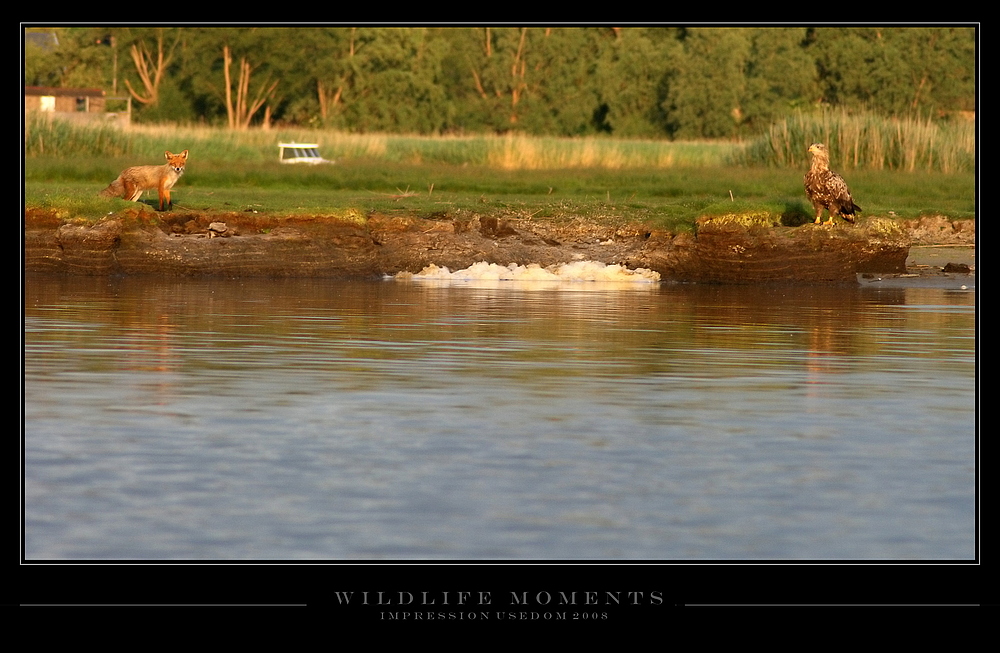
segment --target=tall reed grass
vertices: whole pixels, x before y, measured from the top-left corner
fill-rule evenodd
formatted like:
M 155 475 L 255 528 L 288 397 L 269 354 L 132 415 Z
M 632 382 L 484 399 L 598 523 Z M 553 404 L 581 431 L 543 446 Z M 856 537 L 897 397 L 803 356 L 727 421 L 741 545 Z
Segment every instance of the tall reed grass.
M 973 121 L 939 122 L 926 118 L 880 116 L 869 112 L 854 113 L 843 110 L 826 110 L 818 113 L 800 113 L 775 123 L 760 137 L 739 150 L 733 160 L 736 164 L 802 168 L 808 166 L 808 146 L 815 142 L 826 143 L 831 153 L 831 166 L 842 169 L 861 168 L 889 170 L 936 172 L 970 172 L 974 170 L 976 150 L 975 126 Z
M 108 123 L 80 124 L 54 119 L 43 113 L 31 112 L 26 115 L 24 137 L 25 156 L 99 156 L 112 157 L 132 154 L 133 146 L 133 133 Z
M 524 170 L 598 168 L 614 170 L 651 168 L 722 166 L 733 153 L 735 144 L 724 141 L 672 142 L 666 141 L 595 138 L 580 139 L 515 135 L 480 137 L 487 152 L 486 164 L 491 167 L 508 170 Z
M 418 164 L 471 165 L 503 170 L 602 169 L 613 170 L 740 166 L 763 166 L 803 168 L 808 165 L 807 145 L 822 141 L 830 147 L 834 167 L 934 172 L 967 172 L 975 170 L 975 129 L 972 122 L 941 123 L 925 119 L 891 118 L 867 113 L 855 114 L 844 111 L 826 111 L 816 114 L 798 114 L 773 124 L 764 135 L 744 145 L 726 141 L 700 141 L 682 142 L 604 138 L 567 138 L 517 135 L 425 136 L 381 134 L 353 134 L 329 130 L 287 129 L 237 131 L 207 126 L 135 125 L 126 129 L 107 125 L 85 126 L 29 115 L 25 123 L 25 156 L 30 157 L 126 157 L 158 161 L 165 150 L 189 149 L 198 160 L 223 164 L 256 165 L 278 161 L 278 142 L 318 142 L 324 158 L 336 160 Z
M 714 141 L 682 142 L 601 138 L 567 138 L 514 135 L 428 136 L 380 134 L 353 134 L 330 130 L 283 129 L 237 131 L 206 126 L 136 125 L 124 130 L 111 127 L 90 127 L 31 117 L 26 122 L 25 155 L 29 157 L 50 156 L 162 158 L 163 150 L 190 149 L 199 160 L 256 164 L 278 161 L 278 142 L 318 143 L 323 157 L 337 161 L 360 160 L 410 164 L 472 165 L 507 170 L 571 169 L 576 168 L 621 169 L 720 166 L 732 157 L 735 143 Z

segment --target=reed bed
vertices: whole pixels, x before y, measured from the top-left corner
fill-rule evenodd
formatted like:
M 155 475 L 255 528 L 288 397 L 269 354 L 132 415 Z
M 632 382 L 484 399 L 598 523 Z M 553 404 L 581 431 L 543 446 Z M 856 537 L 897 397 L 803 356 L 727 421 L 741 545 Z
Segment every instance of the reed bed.
M 842 110 L 829 110 L 817 113 L 797 114 L 775 123 L 760 137 L 739 150 L 733 160 L 734 164 L 801 168 L 808 167 L 808 145 L 815 142 L 826 142 L 831 152 L 831 164 L 834 168 L 936 172 L 974 172 L 976 151 L 975 122 L 963 120 L 942 122 L 925 118 L 880 116 L 872 113 L 853 113 Z
M 26 120 L 25 155 L 29 157 L 52 156 L 161 158 L 164 150 L 190 149 L 202 161 L 224 161 L 254 164 L 278 161 L 278 142 L 318 143 L 324 158 L 340 161 L 361 160 L 409 164 L 434 164 L 482 166 L 504 170 L 541 170 L 587 168 L 615 170 L 627 169 L 720 166 L 733 157 L 736 144 L 722 141 L 681 142 L 600 138 L 566 138 L 517 135 L 425 136 L 380 134 L 353 134 L 329 130 L 232 130 L 203 126 L 135 125 L 125 130 L 113 127 L 90 127 L 33 117 Z
M 671 142 L 667 141 L 590 138 L 579 139 L 514 135 L 483 138 L 487 153 L 486 165 L 505 170 L 528 170 L 594 168 L 617 170 L 628 169 L 720 166 L 732 155 L 736 144 L 727 141 Z
M 65 121 L 52 119 L 44 114 L 33 112 L 26 115 L 24 137 L 25 156 L 38 156 L 63 157 L 80 156 L 103 156 L 107 157 L 124 156 L 131 154 L 133 150 L 133 133 L 110 123 L 87 124 L 76 124 Z
M 976 149 L 975 127 L 972 121 L 939 122 L 928 119 L 886 117 L 873 114 L 831 110 L 810 114 L 798 114 L 772 124 L 763 136 L 744 144 L 725 141 L 669 141 L 602 138 L 566 138 L 519 135 L 423 136 L 383 134 L 354 134 L 330 130 L 285 129 L 240 131 L 206 126 L 136 125 L 126 129 L 108 125 L 77 125 L 32 114 L 25 121 L 25 156 L 30 157 L 127 157 L 160 159 L 164 150 L 190 149 L 200 160 L 257 165 L 277 161 L 279 142 L 318 142 L 325 158 L 341 161 L 377 161 L 405 164 L 437 164 L 486 167 L 502 170 L 606 169 L 613 170 L 735 166 L 768 166 L 801 169 L 808 166 L 808 144 L 822 141 L 830 147 L 832 164 L 841 169 L 859 169 L 937 172 L 974 172 Z

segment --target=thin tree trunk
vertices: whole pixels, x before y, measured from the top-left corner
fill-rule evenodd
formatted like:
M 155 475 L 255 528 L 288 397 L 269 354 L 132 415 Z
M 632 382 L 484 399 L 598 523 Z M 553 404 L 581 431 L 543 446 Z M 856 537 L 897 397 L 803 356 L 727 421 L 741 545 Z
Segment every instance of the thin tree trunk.
M 180 36 L 175 40 L 168 54 L 164 50 L 164 40 L 163 31 L 159 30 L 157 38 L 157 51 L 154 64 L 152 55 L 147 48 L 144 42 L 130 46 L 130 54 L 145 91 L 145 95 L 140 95 L 126 78 L 125 83 L 131 95 L 138 101 L 144 104 L 153 105 L 157 104 L 159 97 L 159 89 L 166 71 L 173 57 L 174 50 L 179 42 Z
M 224 70 L 225 90 L 228 125 L 231 130 L 235 127 L 235 118 L 231 95 L 231 88 L 230 65 L 232 60 L 228 45 L 223 46 L 224 64 Z
M 225 89 L 228 124 L 231 129 L 247 129 L 253 116 L 266 101 L 267 97 L 271 94 L 278 84 L 278 80 L 274 81 L 269 87 L 262 87 L 253 101 L 249 101 L 249 84 L 253 69 L 245 57 L 241 57 L 239 77 L 236 84 L 236 98 L 234 107 L 232 96 L 232 81 L 230 70 L 232 59 L 228 45 L 223 47 Z M 270 113 L 266 113 L 265 120 L 269 120 Z

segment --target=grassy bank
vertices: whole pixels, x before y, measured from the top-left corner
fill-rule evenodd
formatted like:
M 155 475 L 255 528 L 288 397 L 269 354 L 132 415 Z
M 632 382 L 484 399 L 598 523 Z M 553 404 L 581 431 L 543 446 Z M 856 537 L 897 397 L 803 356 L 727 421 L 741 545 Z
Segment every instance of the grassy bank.
M 25 157 L 154 157 L 166 150 L 189 149 L 199 154 L 199 161 L 240 165 L 268 163 L 278 159 L 278 142 L 319 142 L 325 157 L 339 161 L 377 161 L 385 163 L 484 166 L 501 170 L 545 170 L 598 168 L 610 170 L 687 167 L 750 166 L 801 168 L 808 167 L 807 145 L 817 141 L 829 145 L 833 167 L 843 170 L 863 169 L 953 173 L 974 171 L 976 150 L 975 122 L 963 120 L 939 121 L 916 117 L 887 117 L 869 113 L 828 110 L 794 115 L 771 125 L 763 135 L 743 143 L 724 141 L 679 141 L 600 138 L 565 138 L 517 135 L 417 136 L 383 134 L 353 134 L 329 130 L 282 129 L 241 131 L 197 126 L 134 126 L 126 131 L 110 125 L 82 126 L 51 120 L 34 113 L 25 122 Z
M 86 127 L 40 118 L 35 114 L 26 121 L 25 157 L 160 157 L 164 150 L 188 149 L 199 154 L 199 161 L 244 165 L 269 163 L 278 160 L 278 142 L 319 142 L 323 157 L 341 162 L 366 161 L 406 164 L 431 164 L 484 166 L 504 170 L 529 170 L 577 168 L 629 169 L 723 165 L 732 159 L 737 144 L 721 141 L 676 142 L 652 140 L 626 140 L 606 138 L 564 138 L 515 135 L 419 136 L 380 134 L 353 134 L 329 130 L 284 129 L 240 131 L 198 126 L 134 126 L 127 130 L 106 126 Z
M 805 165 L 737 164 L 743 148 L 731 142 L 676 142 L 488 136 L 435 138 L 306 131 L 233 131 L 195 127 L 143 128 L 121 131 L 33 123 L 26 129 L 25 205 L 54 208 L 85 217 L 97 217 L 130 205 L 96 196 L 125 166 L 163 163 L 163 151 L 191 150 L 188 171 L 173 192 L 176 210 L 333 214 L 346 209 L 438 215 L 461 211 L 552 218 L 608 220 L 641 220 L 672 229 L 687 229 L 699 215 L 752 211 L 784 216 L 787 222 L 805 221 L 811 212 L 801 187 Z M 860 167 L 845 175 L 864 214 L 910 217 L 931 213 L 957 218 L 974 217 L 975 178 L 972 172 Z M 278 164 L 278 141 L 320 142 L 322 154 L 337 163 L 315 167 Z

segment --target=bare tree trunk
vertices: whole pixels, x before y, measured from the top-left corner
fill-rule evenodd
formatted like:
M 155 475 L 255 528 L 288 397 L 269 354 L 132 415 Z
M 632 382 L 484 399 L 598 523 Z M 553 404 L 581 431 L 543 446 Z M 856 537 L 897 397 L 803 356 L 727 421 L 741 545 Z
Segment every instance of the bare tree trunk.
M 317 96 L 319 101 L 321 117 L 325 122 L 330 114 L 341 101 L 344 89 L 351 83 L 350 74 L 340 75 L 339 84 L 335 91 L 331 92 L 325 83 L 320 79 L 317 80 Z M 355 44 L 356 32 L 356 28 L 351 28 L 348 51 L 348 58 L 354 58 L 356 51 Z
M 518 48 L 513 60 L 511 68 L 511 110 L 510 121 L 512 124 L 518 121 L 516 109 L 522 93 L 527 87 L 525 80 L 526 62 L 523 58 L 523 51 L 527 32 L 527 28 L 522 28 Z
M 471 70 L 474 80 L 476 88 L 481 97 L 484 99 L 488 96 L 481 82 L 480 76 L 474 67 L 472 67 Z
M 321 120 L 326 121 L 328 114 L 328 104 L 329 100 L 326 93 L 324 84 L 321 79 L 317 79 L 317 96 L 320 108 Z
M 279 83 L 276 79 L 269 87 L 261 86 L 253 102 L 249 101 L 249 83 L 253 68 L 246 59 L 246 57 L 242 57 L 239 65 L 239 77 L 236 84 L 236 94 L 235 107 L 232 98 L 232 81 L 230 73 L 232 58 L 228 45 L 223 46 L 225 90 L 228 124 L 231 129 L 247 129 L 253 116 L 260 108 Z M 268 111 L 265 120 L 269 120 L 270 115 Z
M 477 70 L 476 63 L 470 60 L 470 69 L 476 91 L 481 98 L 485 100 L 492 94 L 499 100 L 510 94 L 510 112 L 508 118 L 510 124 L 518 123 L 519 118 L 517 112 L 518 106 L 528 88 L 526 77 L 527 60 L 525 56 L 526 42 L 528 27 L 521 28 L 517 47 L 510 62 L 509 81 L 504 79 L 505 75 L 487 62 L 483 66 L 481 70 Z M 486 27 L 484 31 L 483 51 L 487 60 L 491 59 L 493 54 L 491 28 Z M 495 71 L 497 79 L 491 79 Z M 498 61 L 499 66 L 507 63 Z
M 135 90 L 126 78 L 125 83 L 132 97 L 143 104 L 154 105 L 159 101 L 159 89 L 167 68 L 172 60 L 174 51 L 180 40 L 180 35 L 170 47 L 169 52 L 165 52 L 163 29 L 158 31 L 157 42 L 157 51 L 154 64 L 154 58 L 144 42 L 131 45 L 130 54 L 145 91 L 145 95 L 141 95 Z
M 232 60 L 228 45 L 223 46 L 224 66 L 225 93 L 228 125 L 231 130 L 235 127 L 235 116 L 231 96 L 231 89 L 230 66 Z

